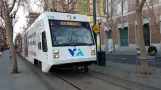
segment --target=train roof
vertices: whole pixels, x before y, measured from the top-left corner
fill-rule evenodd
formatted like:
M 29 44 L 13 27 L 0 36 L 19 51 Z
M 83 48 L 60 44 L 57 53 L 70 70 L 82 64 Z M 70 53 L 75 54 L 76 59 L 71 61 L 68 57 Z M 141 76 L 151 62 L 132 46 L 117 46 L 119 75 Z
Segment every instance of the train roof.
M 71 17 L 70 21 L 88 21 L 88 19 L 87 15 L 77 14 L 66 13 L 54 12 L 45 12 L 41 15 L 48 18 L 49 19 L 62 20 L 69 20 L 68 17 L 68 16 L 72 16 Z M 55 18 L 50 17 L 52 16 Z
M 43 19 L 47 19 L 60 20 L 73 21 L 88 22 L 89 22 L 88 19 L 87 15 L 77 14 L 66 13 L 56 12 L 47 11 L 43 13 L 31 24 L 31 26 L 24 32 L 28 31 L 28 29 L 32 27 L 34 24 Z M 23 32 L 22 35 L 24 34 Z M 70 16 L 70 20 L 69 18 Z

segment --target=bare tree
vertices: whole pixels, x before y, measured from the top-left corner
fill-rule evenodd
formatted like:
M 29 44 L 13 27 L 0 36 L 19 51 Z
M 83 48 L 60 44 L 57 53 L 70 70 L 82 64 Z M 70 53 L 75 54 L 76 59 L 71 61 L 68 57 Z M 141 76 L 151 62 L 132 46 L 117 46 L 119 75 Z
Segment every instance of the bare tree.
M 149 14 L 151 15 L 151 19 L 150 19 L 144 15 L 142 16 L 154 24 L 154 28 L 158 31 L 159 31 L 160 34 L 160 32 L 159 28 L 160 24 L 161 21 L 156 19 L 157 15 L 156 16 L 154 5 L 154 1 L 152 0 L 148 0 L 146 1 L 146 5 L 148 9 L 148 10 L 150 13 Z
M 44 0 L 44 5 L 43 3 L 44 7 L 43 5 L 44 11 L 56 11 L 63 12 L 74 13 L 75 11 L 74 10 L 76 9 L 77 1 L 79 0 Z M 41 3 L 41 0 L 40 1 Z
M 13 22 L 16 16 L 16 14 L 20 5 L 22 4 L 21 1 L 22 0 L 1 0 L 0 3 L 0 11 L 1 11 L 0 15 L 0 19 L 4 21 L 5 29 L 6 29 L 7 37 L 9 41 L 10 50 L 11 52 L 13 68 L 12 69 L 13 73 L 18 73 L 17 59 L 16 56 L 15 49 L 13 43 Z
M 0 19 L 0 37 L 2 44 L 1 43 L 2 46 L 0 47 L 4 48 L 4 46 L 7 46 L 7 37 L 6 30 L 4 25 L 4 21 L 3 23 L 2 19 Z
M 140 43 L 139 46 L 140 46 L 140 50 L 141 62 L 141 73 L 143 74 L 147 74 L 148 72 L 148 68 L 147 61 L 146 52 L 144 38 L 143 34 L 143 30 L 142 15 L 142 9 L 146 0 L 140 0 L 142 1 L 138 0 L 135 0 L 135 5 L 136 17 L 138 28 L 138 33 L 139 31 L 138 35 L 138 39 Z
M 107 6 L 108 4 L 107 9 L 107 13 L 106 20 L 107 22 L 105 24 L 108 28 L 109 29 L 111 30 L 112 34 L 113 47 L 113 51 L 115 52 L 115 48 L 114 35 L 114 30 L 116 27 L 118 23 L 119 19 L 120 18 L 114 18 L 120 15 L 119 13 L 117 16 L 116 10 L 117 8 L 116 7 L 118 3 L 118 0 L 107 0 Z
M 74 13 L 75 7 L 77 3 L 78 0 L 67 0 L 67 2 L 63 2 L 66 0 L 59 0 L 59 2 L 64 11 L 65 12 Z

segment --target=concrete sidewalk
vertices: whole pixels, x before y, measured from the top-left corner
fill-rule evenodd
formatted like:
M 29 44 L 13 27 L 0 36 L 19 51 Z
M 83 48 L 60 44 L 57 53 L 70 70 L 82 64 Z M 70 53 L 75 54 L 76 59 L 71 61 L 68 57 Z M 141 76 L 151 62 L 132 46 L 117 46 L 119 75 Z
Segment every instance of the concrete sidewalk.
M 89 67 L 90 69 L 91 70 L 99 72 L 105 74 L 110 75 L 112 76 L 121 78 L 127 80 L 142 84 L 153 87 L 160 88 L 161 90 L 161 84 L 160 86 L 161 80 L 161 69 L 157 68 L 154 72 L 153 68 L 150 67 L 150 71 L 151 70 L 153 74 L 151 75 L 144 75 L 140 74 L 140 69 L 139 65 L 137 69 L 136 66 L 137 65 L 127 64 L 119 63 L 108 61 L 106 65 L 107 66 L 102 66 L 92 65 Z
M 10 58 L 10 56 L 9 49 L 8 51 L 4 51 L 0 59 L 0 90 L 49 90 L 47 86 L 43 84 L 37 76 L 27 67 L 25 63 L 18 58 L 17 57 L 18 62 L 18 66 L 19 70 L 21 73 L 15 74 L 11 74 L 12 68 L 12 62 Z

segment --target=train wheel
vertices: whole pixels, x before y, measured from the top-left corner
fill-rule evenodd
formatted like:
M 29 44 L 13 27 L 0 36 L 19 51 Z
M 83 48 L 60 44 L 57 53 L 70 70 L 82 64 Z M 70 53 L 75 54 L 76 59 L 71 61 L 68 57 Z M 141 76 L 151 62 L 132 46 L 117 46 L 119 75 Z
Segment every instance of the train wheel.
M 38 61 L 38 67 L 42 67 L 41 61 Z
M 74 74 L 77 74 L 78 72 L 78 66 L 74 66 L 73 71 Z
M 84 73 L 88 73 L 89 69 L 88 71 L 88 65 L 85 65 L 84 68 Z

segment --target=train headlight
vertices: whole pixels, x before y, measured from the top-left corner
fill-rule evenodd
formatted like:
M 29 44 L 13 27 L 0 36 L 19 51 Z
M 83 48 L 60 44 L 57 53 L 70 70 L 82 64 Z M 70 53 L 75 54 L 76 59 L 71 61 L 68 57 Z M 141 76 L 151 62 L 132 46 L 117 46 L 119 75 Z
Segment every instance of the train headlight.
M 54 58 L 59 58 L 59 55 L 54 55 Z
M 95 49 L 93 48 L 90 50 L 95 51 Z
M 71 16 L 69 15 L 67 15 L 67 17 L 70 21 L 71 20 Z
M 92 48 L 91 53 L 91 55 L 95 55 L 95 50 L 96 49 Z
M 59 51 L 58 50 L 54 50 L 54 54 L 59 54 Z
M 59 51 L 58 50 L 54 50 L 54 58 L 59 58 Z

